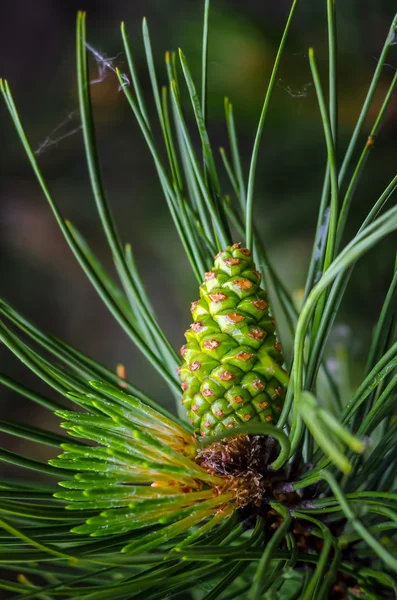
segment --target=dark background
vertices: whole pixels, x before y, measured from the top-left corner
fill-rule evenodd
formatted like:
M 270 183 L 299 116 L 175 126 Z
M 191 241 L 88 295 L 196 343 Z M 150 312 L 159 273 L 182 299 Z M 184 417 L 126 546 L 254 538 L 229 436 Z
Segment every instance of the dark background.
M 155 116 L 144 59 L 140 18 L 148 17 L 160 84 L 165 82 L 164 51 L 183 47 L 197 82 L 200 76 L 200 51 L 203 2 L 196 0 L 97 1 L 3 0 L 0 10 L 0 74 L 8 79 L 33 148 L 43 147 L 38 160 L 65 215 L 77 225 L 103 261 L 112 268 L 90 190 L 80 132 L 72 133 L 79 126 L 75 79 L 74 34 L 76 10 L 87 10 L 88 41 L 101 53 L 115 58 L 114 65 L 125 68 L 118 22 L 126 20 L 139 73 L 153 120 Z M 165 404 L 173 402 L 167 389 L 108 314 L 72 256 L 39 189 L 3 105 L 0 110 L 2 187 L 0 210 L 0 294 L 45 329 L 113 368 L 123 361 L 130 379 Z M 314 46 L 325 89 L 327 74 L 327 42 L 325 2 L 302 0 L 292 27 L 268 117 L 259 159 L 255 203 L 255 216 L 271 257 L 290 291 L 295 292 L 303 286 L 313 240 L 326 156 L 322 128 L 307 58 L 308 46 Z M 165 330 L 177 348 L 183 343 L 183 333 L 190 321 L 189 302 L 197 297 L 196 285 L 169 216 L 149 154 L 113 74 L 109 70 L 101 82 L 92 85 L 100 158 L 107 190 L 123 240 L 131 242 L 144 279 Z M 233 100 L 245 171 L 247 167 L 266 85 L 290 5 L 287 0 L 213 0 L 211 14 L 209 77 L 209 125 L 214 148 L 228 143 L 223 118 L 223 96 Z M 342 155 L 354 126 L 395 10 L 395 0 L 347 0 L 338 3 L 339 53 L 340 146 Z M 338 321 L 354 373 L 361 373 L 371 334 L 393 270 L 395 238 L 390 237 L 358 265 Z M 346 240 L 354 234 L 370 208 L 396 172 L 397 101 L 395 97 L 354 200 Z M 13 393 L 1 388 L 2 416 L 41 426 L 56 427 L 57 420 Z M 360 151 L 397 65 L 396 46 L 391 50 L 360 145 Z M 1 370 L 40 389 L 45 389 L 5 348 L 0 348 Z M 44 460 L 48 450 L 27 444 L 22 450 Z M 3 437 L 2 445 L 21 450 L 21 443 Z M 232 192 L 218 160 L 224 191 Z M 93 80 L 98 78 L 95 61 L 91 62 Z

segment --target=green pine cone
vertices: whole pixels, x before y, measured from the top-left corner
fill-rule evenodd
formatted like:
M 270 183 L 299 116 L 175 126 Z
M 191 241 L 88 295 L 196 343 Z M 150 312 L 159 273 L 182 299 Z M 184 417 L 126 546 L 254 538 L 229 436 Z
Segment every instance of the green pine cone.
M 235 244 L 216 256 L 214 268 L 205 275 L 205 280 L 200 289 L 200 300 L 192 303 L 191 309 L 194 321 L 185 335 L 187 343 L 180 350 L 185 362 L 180 369 L 183 394 L 183 403 L 196 430 L 202 436 L 215 435 L 229 428 L 236 427 L 247 421 L 276 422 L 281 411 L 288 378 L 282 366 L 284 361 L 281 351 L 281 344 L 276 340 L 274 319 L 270 316 L 267 292 L 260 288 L 261 275 L 255 268 L 250 249 L 241 248 L 239 244 Z

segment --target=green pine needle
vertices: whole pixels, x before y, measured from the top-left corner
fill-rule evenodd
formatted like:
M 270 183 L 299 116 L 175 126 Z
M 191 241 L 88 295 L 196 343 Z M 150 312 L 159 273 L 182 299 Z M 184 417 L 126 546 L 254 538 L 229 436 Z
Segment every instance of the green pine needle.
M 243 326 L 230 326 L 252 316 L 243 294 L 261 277 L 257 271 L 232 271 L 245 260 L 232 255 L 232 251 L 253 257 L 260 266 L 268 293 L 255 287 L 258 305 L 285 321 L 294 352 L 286 360 L 290 372 L 272 356 L 280 347 L 276 338 L 256 351 L 233 340 L 227 354 L 229 370 L 210 380 L 207 398 L 225 381 L 217 410 L 195 390 L 191 416 L 201 409 L 222 417 L 232 404 L 225 401 L 238 360 L 245 361 L 252 389 L 262 385 L 261 411 L 278 399 L 280 414 L 254 422 L 251 414 L 243 412 L 215 435 L 202 438 L 186 420 L 177 371 L 182 364 L 183 391 L 202 365 L 182 361 L 165 334 L 145 286 L 145 273 L 138 270 L 132 245 L 120 238 L 101 170 L 90 91 L 86 39 L 86 14 L 78 12 L 76 34 L 77 88 L 86 162 L 93 198 L 117 277 L 110 274 L 86 242 L 83 234 L 62 215 L 34 153 L 7 81 L 0 79 L 0 90 L 8 113 L 35 178 L 67 244 L 109 312 L 163 380 L 177 401 L 177 417 L 126 378 L 122 364 L 114 371 L 39 328 L 4 299 L 0 299 L 0 340 L 48 389 L 40 392 L 1 372 L 0 384 L 58 416 L 60 432 L 21 422 L 0 421 L 0 432 L 52 453 L 49 461 L 0 448 L 0 461 L 12 467 L 18 476 L 0 483 L 0 562 L 4 575 L 0 587 L 16 599 L 163 600 L 183 593 L 197 600 L 233 599 L 324 600 L 345 586 L 349 598 L 379 599 L 397 596 L 396 391 L 397 387 L 396 262 L 390 273 L 390 285 L 378 314 L 361 384 L 351 391 L 346 350 L 333 356 L 341 373 L 332 373 L 327 362 L 331 349 L 327 344 L 358 261 L 397 230 L 396 173 L 389 173 L 389 184 L 374 202 L 354 237 L 346 240 L 353 202 L 396 90 L 397 73 L 384 89 L 379 82 L 397 34 L 397 14 L 391 25 L 346 151 L 341 157 L 338 100 L 338 8 L 335 0 L 324 0 L 328 40 L 328 92 L 321 80 L 314 48 L 307 52 L 325 141 L 326 163 L 313 247 L 302 306 L 297 305 L 271 262 L 255 216 L 255 187 L 261 139 L 284 51 L 300 2 L 292 2 L 266 91 L 250 157 L 246 161 L 240 152 L 238 118 L 231 102 L 224 98 L 226 148 L 217 157 L 209 124 L 210 0 L 204 0 L 201 71 L 198 82 L 183 50 L 165 53 L 164 75 L 157 67 L 146 18 L 142 23 L 143 48 L 151 90 L 147 99 L 141 87 L 125 23 L 121 23 L 121 41 L 127 60 L 128 74 L 116 69 L 118 81 L 153 163 L 181 248 L 190 262 L 192 278 L 201 284 L 205 273 L 230 287 L 237 304 L 218 313 L 229 335 L 244 336 Z M 191 332 L 204 326 L 195 316 L 196 308 L 214 336 L 201 360 L 211 362 L 211 343 L 217 348 L 217 324 L 197 302 L 187 350 L 203 352 Z M 213 269 L 214 260 L 230 260 L 230 272 Z M 247 390 L 241 385 L 232 398 L 245 406 Z M 266 341 L 272 337 L 272 320 L 266 311 Z M 213 302 L 230 301 L 216 287 Z M 383 96 L 375 113 L 370 112 L 375 94 Z M 361 140 L 367 118 L 372 119 L 367 140 Z M 226 190 L 217 163 L 220 158 L 227 176 Z M 151 123 L 149 102 L 154 103 L 157 124 Z M 236 234 L 249 248 L 240 248 Z M 248 365 L 255 355 L 256 371 Z

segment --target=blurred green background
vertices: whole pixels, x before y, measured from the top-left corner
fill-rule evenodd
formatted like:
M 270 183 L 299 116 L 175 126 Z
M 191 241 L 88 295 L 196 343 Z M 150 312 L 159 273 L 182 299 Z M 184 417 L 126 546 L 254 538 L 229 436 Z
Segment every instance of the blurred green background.
M 195 79 L 199 82 L 203 1 L 195 0 L 142 0 L 127 2 L 120 0 L 34 0 L 3 0 L 1 7 L 0 74 L 8 78 L 33 148 L 39 149 L 39 162 L 65 215 L 78 226 L 104 263 L 113 268 L 97 217 L 87 175 L 77 112 L 74 46 L 74 22 L 77 9 L 87 10 L 88 41 L 101 53 L 114 58 L 114 66 L 126 67 L 119 32 L 119 21 L 126 21 L 138 70 L 153 119 L 155 115 L 143 53 L 140 19 L 148 19 L 160 82 L 165 84 L 164 51 L 183 47 Z M 167 405 L 174 402 L 166 388 L 107 312 L 74 260 L 36 183 L 3 106 L 0 110 L 2 149 L 2 188 L 0 210 L 0 294 L 45 329 L 114 369 L 119 361 L 125 364 L 129 379 Z M 314 46 L 325 88 L 327 73 L 327 38 L 324 0 L 302 0 L 292 27 L 267 120 L 259 160 L 254 213 L 272 259 L 288 288 L 294 292 L 303 286 L 313 240 L 326 156 L 322 129 L 307 57 L 308 46 Z M 124 242 L 131 242 L 144 279 L 164 328 L 177 348 L 183 343 L 183 333 L 190 322 L 189 302 L 197 297 L 196 285 L 169 216 L 149 154 L 113 73 L 108 69 L 102 78 L 96 62 L 92 60 L 92 88 L 101 163 L 107 190 Z M 212 0 L 209 69 L 209 127 L 214 148 L 227 144 L 223 113 L 223 98 L 226 94 L 233 102 L 246 174 L 264 92 L 290 4 L 287 0 Z M 338 3 L 339 63 L 340 155 L 346 148 L 393 16 L 396 0 L 346 0 Z M 353 372 L 361 373 L 369 340 L 393 270 L 396 239 L 390 237 L 358 264 L 339 317 L 333 343 L 346 343 Z M 350 238 L 395 172 L 397 161 L 397 103 L 394 97 L 353 204 L 346 239 Z M 35 425 L 56 427 L 57 420 L 13 393 L 1 388 L 2 413 L 6 419 L 26 420 Z M 397 65 L 397 46 L 392 47 L 360 144 L 360 151 Z M 5 349 L 0 347 L 1 370 L 40 389 L 44 387 Z M 44 460 L 48 450 L 27 445 L 22 450 Z M 218 159 L 224 193 L 232 191 Z M 15 450 L 20 446 L 17 440 L 4 439 L 4 445 Z

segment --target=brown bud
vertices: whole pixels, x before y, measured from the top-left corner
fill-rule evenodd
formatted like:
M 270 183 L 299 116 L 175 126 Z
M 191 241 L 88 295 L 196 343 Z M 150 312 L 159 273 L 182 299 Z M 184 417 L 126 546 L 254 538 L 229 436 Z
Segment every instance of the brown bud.
M 244 321 L 246 317 L 243 316 L 237 313 L 231 313 L 227 315 L 228 320 L 234 323 L 238 323 Z
M 252 303 L 257 309 L 258 310 L 262 311 L 266 311 L 268 307 L 268 303 L 266 303 L 263 299 L 259 299 L 252 302 Z
M 188 388 L 188 384 L 185 382 L 184 381 L 181 385 L 181 389 L 185 392 Z
M 181 356 L 184 356 L 187 350 L 187 345 L 185 344 L 180 348 L 180 352 Z
M 254 285 L 250 280 L 246 278 L 243 278 L 239 280 L 235 280 L 234 282 L 240 289 L 245 290 L 249 289 Z
M 222 410 L 219 410 L 215 412 L 215 415 L 219 417 L 222 417 L 224 413 Z
M 270 415 L 269 415 L 265 417 L 265 419 L 267 422 L 271 422 L 273 419 L 274 418 Z
M 260 390 L 264 389 L 264 385 L 262 381 L 258 379 L 254 381 L 253 381 L 252 385 L 256 390 Z
M 215 292 L 217 293 L 209 294 L 210 299 L 215 302 L 219 302 L 225 300 L 227 297 L 228 296 L 221 292 Z
M 236 403 L 240 403 L 244 402 L 244 398 L 241 396 L 235 396 L 234 398 L 234 402 Z
M 205 340 L 203 343 L 203 347 L 209 350 L 213 350 L 217 348 L 220 344 L 220 342 L 214 339 L 210 339 L 212 340 Z
M 252 252 L 247 248 L 242 248 L 241 251 L 242 254 L 246 256 L 251 256 Z
M 219 379 L 223 381 L 229 381 L 234 378 L 234 376 L 231 372 L 227 371 L 223 371 L 219 376 Z
M 250 353 L 242 351 L 236 355 L 236 358 L 245 362 L 246 361 L 251 359 L 254 355 L 253 353 Z
M 259 271 L 254 269 L 253 268 L 252 273 L 259 279 L 261 279 L 261 275 Z
M 225 259 L 224 260 L 225 264 L 229 266 L 235 266 L 241 263 L 240 259 L 232 257 L 229 258 Z
M 191 301 L 191 305 L 190 309 L 192 313 L 196 308 L 198 304 L 198 301 L 193 301 L 192 303 Z
M 216 275 L 215 272 L 211 271 L 205 273 L 204 278 L 206 281 L 215 278 Z
M 212 391 L 211 390 L 207 388 L 202 391 L 202 394 L 206 397 L 210 397 L 214 395 Z
M 192 371 L 196 371 L 200 369 L 201 367 L 201 363 L 197 361 L 195 361 L 189 365 L 189 369 Z
M 192 330 L 196 333 L 198 333 L 204 329 L 204 325 L 202 322 L 198 321 L 199 322 L 192 323 L 190 326 Z
M 236 243 L 232 245 L 232 248 L 235 249 L 239 249 L 241 247 L 241 243 Z
M 282 344 L 278 341 L 276 341 L 274 345 L 274 349 L 279 352 L 283 351 L 282 350 Z
M 264 401 L 265 402 L 260 403 L 259 406 L 262 409 L 266 409 L 269 405 L 269 403 Z
M 264 337 L 264 333 L 261 329 L 257 328 L 255 328 L 248 332 L 248 336 L 256 340 L 260 340 Z

